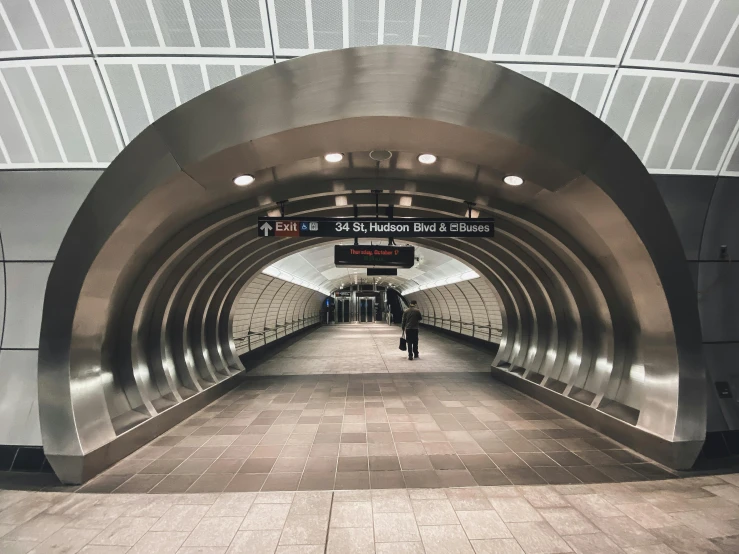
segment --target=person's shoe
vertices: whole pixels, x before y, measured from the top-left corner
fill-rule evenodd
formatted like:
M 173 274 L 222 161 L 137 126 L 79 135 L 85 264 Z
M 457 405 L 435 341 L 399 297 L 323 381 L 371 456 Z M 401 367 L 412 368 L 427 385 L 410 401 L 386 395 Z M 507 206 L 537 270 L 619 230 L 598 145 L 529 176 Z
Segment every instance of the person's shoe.
M 412 361 L 414 359 L 413 356 L 409 356 L 409 358 L 408 359 Z

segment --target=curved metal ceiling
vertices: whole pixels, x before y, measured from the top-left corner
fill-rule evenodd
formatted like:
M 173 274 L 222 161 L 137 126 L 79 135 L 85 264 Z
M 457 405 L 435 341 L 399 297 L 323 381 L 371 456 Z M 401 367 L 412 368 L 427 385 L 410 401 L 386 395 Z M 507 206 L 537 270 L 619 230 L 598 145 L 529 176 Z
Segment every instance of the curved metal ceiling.
M 286 199 L 290 215 L 351 216 L 355 203 L 362 214 L 374 209 L 376 188 L 395 205 L 395 216 L 463 216 L 471 200 L 481 213 L 496 216 L 496 239 L 414 239 L 420 246 L 440 250 L 473 268 L 492 285 L 501 314 L 502 338 L 493 364 L 509 377 L 537 388 L 553 402 L 579 411 L 588 422 L 676 468 L 692 465 L 705 436 L 705 397 L 699 321 L 692 280 L 677 233 L 656 186 L 636 156 L 614 132 L 583 109 L 541 85 L 494 64 L 442 50 L 385 46 L 340 50 L 295 59 L 224 85 L 191 101 L 150 126 L 119 155 L 94 186 L 67 231 L 46 287 L 39 355 L 39 404 L 45 452 L 55 469 L 69 481 L 84 479 L 170 421 L 170 411 L 242 370 L 234 345 L 234 301 L 255 275 L 278 259 L 327 241 L 319 238 L 257 237 L 256 218 Z M 375 163 L 366 154 L 379 146 L 397 153 L 390 160 Z M 250 172 L 256 180 L 247 187 L 234 187 L 233 176 Z M 502 183 L 506 174 L 521 175 L 526 182 L 515 188 Z M 419 152 L 435 152 L 439 160 L 430 166 L 418 162 Z M 324 153 L 344 151 L 341 162 L 327 163 Z
M 407 294 L 423 289 L 476 278 L 480 277 L 472 268 L 458 260 L 442 252 L 417 246 L 415 252 L 416 262 L 413 268 L 397 269 L 397 276 L 368 277 L 365 269 L 359 268 L 336 267 L 334 263 L 334 244 L 330 243 L 310 248 L 290 255 L 272 264 L 263 270 L 266 274 L 312 288 L 328 294 L 346 284 L 368 284 L 377 283 L 384 286 L 390 285 L 399 289 L 402 293 Z
M 292 57 L 343 47 L 389 44 L 429 46 L 457 51 L 500 63 L 567 96 L 609 124 L 632 147 L 652 173 L 739 176 L 739 3 L 733 0 L 391 0 L 62 0 L 20 0 L 0 4 L 0 169 L 106 167 L 119 151 L 150 123 L 195 96 L 241 75 Z

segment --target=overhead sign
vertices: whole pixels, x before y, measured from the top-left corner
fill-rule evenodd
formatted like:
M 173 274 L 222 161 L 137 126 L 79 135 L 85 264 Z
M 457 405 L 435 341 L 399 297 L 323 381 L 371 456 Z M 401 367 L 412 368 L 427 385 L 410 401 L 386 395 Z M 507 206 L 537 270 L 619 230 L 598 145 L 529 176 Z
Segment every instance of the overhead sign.
M 386 219 L 364 218 L 302 218 L 280 217 L 258 217 L 257 234 L 262 237 L 324 237 L 351 238 L 355 237 L 378 238 L 390 237 L 399 238 L 417 238 L 474 237 L 481 238 L 494 236 L 494 218 L 463 219 L 443 218 L 438 219 L 424 218 L 406 218 Z
M 413 267 L 415 260 L 414 258 L 415 248 L 411 246 L 353 245 L 348 246 L 344 245 L 335 245 L 335 265 L 338 267 L 358 267 L 409 268 Z
M 397 276 L 397 268 L 367 268 L 367 276 Z

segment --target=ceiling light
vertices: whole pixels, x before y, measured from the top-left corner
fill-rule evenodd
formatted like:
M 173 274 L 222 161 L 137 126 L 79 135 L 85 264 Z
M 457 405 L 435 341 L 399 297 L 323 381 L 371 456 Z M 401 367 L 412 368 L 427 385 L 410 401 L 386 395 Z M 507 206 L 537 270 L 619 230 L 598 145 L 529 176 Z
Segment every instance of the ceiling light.
M 436 156 L 432 154 L 424 153 L 425 154 L 420 154 L 418 157 L 418 161 L 424 164 L 432 164 L 436 162 L 437 158 Z
M 233 179 L 233 183 L 238 186 L 246 186 L 252 184 L 255 180 L 254 176 L 248 174 L 244 174 L 238 176 Z
M 340 162 L 343 158 L 343 154 L 341 153 L 329 153 L 324 156 L 324 158 L 327 162 L 334 163 Z
M 519 186 L 523 184 L 524 183 L 524 179 L 518 176 L 514 175 L 509 175 L 504 177 L 503 181 L 507 184 L 511 186 Z
M 347 206 L 348 204 L 348 200 L 347 196 L 343 195 L 339 195 L 335 197 L 335 202 L 336 206 Z

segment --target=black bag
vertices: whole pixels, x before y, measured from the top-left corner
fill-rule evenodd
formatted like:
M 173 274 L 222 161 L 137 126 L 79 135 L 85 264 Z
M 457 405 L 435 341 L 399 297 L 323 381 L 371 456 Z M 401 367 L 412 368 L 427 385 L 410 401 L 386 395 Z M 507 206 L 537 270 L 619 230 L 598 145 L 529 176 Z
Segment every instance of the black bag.
M 400 338 L 399 349 L 402 351 L 406 351 L 407 349 L 407 342 L 403 332 L 403 334 Z

